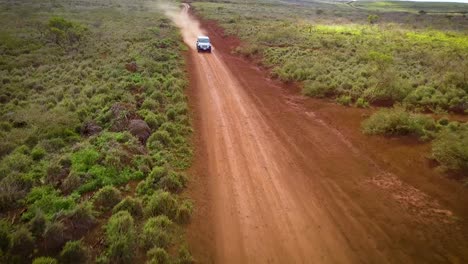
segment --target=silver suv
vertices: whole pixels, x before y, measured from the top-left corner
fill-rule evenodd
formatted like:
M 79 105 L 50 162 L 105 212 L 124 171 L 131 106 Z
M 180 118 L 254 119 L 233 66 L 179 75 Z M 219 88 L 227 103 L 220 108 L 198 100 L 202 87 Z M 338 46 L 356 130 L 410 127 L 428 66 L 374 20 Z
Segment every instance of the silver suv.
M 211 45 L 209 37 L 205 36 L 198 36 L 196 44 L 197 50 L 199 52 L 205 51 L 211 53 Z

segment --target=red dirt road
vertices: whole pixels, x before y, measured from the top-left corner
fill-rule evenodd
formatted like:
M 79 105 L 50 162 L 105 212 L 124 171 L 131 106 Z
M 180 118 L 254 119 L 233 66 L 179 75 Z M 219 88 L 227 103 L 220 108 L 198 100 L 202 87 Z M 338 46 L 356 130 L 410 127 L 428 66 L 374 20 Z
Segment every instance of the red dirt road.
M 302 107 L 286 96 L 276 82 L 265 78 L 262 72 L 244 61 L 229 55 L 222 37 L 210 31 L 214 46 L 213 54 L 197 54 L 194 45 L 196 36 L 202 34 L 198 22 L 191 17 L 186 4 L 181 13 L 167 12 L 181 29 L 185 41 L 190 48 L 191 103 L 195 112 L 197 151 L 192 188 L 197 208 L 189 234 L 192 249 L 197 259 L 203 263 L 436 263 L 444 262 L 461 263 L 468 260 L 466 237 L 449 210 L 421 191 L 404 183 L 336 129 L 328 125 L 314 112 Z

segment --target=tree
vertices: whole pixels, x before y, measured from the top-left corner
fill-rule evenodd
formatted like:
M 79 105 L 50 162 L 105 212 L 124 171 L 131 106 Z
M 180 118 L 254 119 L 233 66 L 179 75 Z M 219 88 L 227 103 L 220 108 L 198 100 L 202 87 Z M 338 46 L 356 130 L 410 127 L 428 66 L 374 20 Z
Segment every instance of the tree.
M 62 47 L 66 45 L 71 46 L 81 42 L 85 34 L 88 29 L 85 26 L 75 22 L 69 21 L 61 17 L 53 17 L 49 19 L 48 27 L 49 39 L 54 43 Z

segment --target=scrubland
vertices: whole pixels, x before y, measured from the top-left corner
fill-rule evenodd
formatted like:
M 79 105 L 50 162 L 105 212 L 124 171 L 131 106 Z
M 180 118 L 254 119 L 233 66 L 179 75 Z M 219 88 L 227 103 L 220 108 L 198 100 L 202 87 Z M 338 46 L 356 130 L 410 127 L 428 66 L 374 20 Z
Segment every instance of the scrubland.
M 250 3 L 235 1 L 198 1 L 193 4 L 198 15 L 204 18 L 217 21 L 225 30 L 225 34 L 238 36 L 243 43 L 234 51 L 257 62 L 269 70 L 272 76 L 286 82 L 296 82 L 301 85 L 303 94 L 307 96 L 332 99 L 342 105 L 366 108 L 371 107 L 379 110 L 363 123 L 363 133 L 414 137 L 422 141 L 433 141 L 431 158 L 438 162 L 441 168 L 449 173 L 466 175 L 468 162 L 467 131 L 466 116 L 468 111 L 468 21 L 465 16 L 468 9 L 467 4 L 400 3 L 377 1 L 367 1 L 351 3 L 319 1 L 260 1 Z
M 128 263 L 140 262 L 159 263 L 189 263 L 194 262 L 185 244 L 182 227 L 189 221 L 193 205 L 182 193 L 189 178 L 184 172 L 190 164 L 192 153 L 190 142 L 191 129 L 188 108 L 184 92 L 187 82 L 182 53 L 186 49 L 175 26 L 148 1 L 87 1 L 39 1 L 0 1 L 0 208 L 0 263 Z

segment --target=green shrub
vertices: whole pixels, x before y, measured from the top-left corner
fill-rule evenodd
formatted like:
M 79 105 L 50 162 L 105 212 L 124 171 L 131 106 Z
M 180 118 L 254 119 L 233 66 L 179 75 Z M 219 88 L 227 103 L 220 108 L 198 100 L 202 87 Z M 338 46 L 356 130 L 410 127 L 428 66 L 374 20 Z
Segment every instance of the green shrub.
M 177 210 L 176 219 L 178 223 L 185 224 L 189 222 L 193 209 L 193 204 L 188 200 L 184 200 L 179 206 Z
M 122 200 L 120 191 L 116 188 L 111 186 L 106 186 L 97 191 L 93 198 L 93 202 L 95 206 L 96 206 L 102 210 L 106 210 L 110 209 Z
M 11 245 L 11 228 L 9 223 L 4 219 L 0 219 L 0 255 L 2 255 L 7 252 Z
M 11 131 L 12 127 L 11 123 L 9 122 L 2 121 L 1 123 L 0 121 L 0 130 L 3 131 L 7 132 Z
M 178 192 L 182 191 L 186 184 L 186 177 L 181 173 L 179 173 L 172 171 L 165 176 L 159 179 L 158 184 L 159 187 L 165 190 L 167 190 L 173 192 Z
M 36 147 L 32 149 L 31 154 L 32 158 L 37 161 L 38 160 L 42 159 L 45 155 L 46 153 L 45 149 L 40 146 L 36 146 Z
M 67 177 L 62 181 L 61 188 L 62 191 L 67 194 L 72 192 L 81 186 L 85 181 L 87 176 L 85 173 L 81 173 L 73 171 L 71 171 Z
M 175 215 L 177 211 L 177 202 L 171 193 L 164 191 L 157 191 L 150 197 L 145 207 L 145 213 L 147 216 L 151 216 L 166 215 L 174 220 Z
M 363 96 L 368 100 L 373 103 L 381 104 L 386 105 L 393 105 L 393 103 L 401 101 L 407 96 L 410 90 L 409 85 L 401 80 L 399 80 L 394 76 L 389 76 L 385 77 L 389 79 L 384 81 L 380 85 L 374 86 L 364 91 Z
M 172 142 L 171 136 L 170 135 L 167 131 L 163 130 L 158 130 L 150 136 L 147 143 L 149 148 L 152 149 L 157 149 L 159 145 L 165 146 L 169 146 Z
M 126 263 L 131 263 L 134 255 L 135 244 L 135 240 L 136 236 L 135 231 L 134 221 L 132 217 L 129 212 L 125 211 L 119 211 L 110 218 L 108 223 L 105 228 L 106 232 L 106 239 L 108 246 L 107 253 L 111 262 Z
M 36 211 L 34 216 L 29 222 L 29 228 L 34 236 L 37 238 L 37 237 L 41 237 L 47 225 L 47 220 L 43 212 L 39 209 L 37 210 Z
M 0 162 L 0 175 L 6 175 L 10 173 L 17 172 L 27 172 L 30 168 L 33 163 L 33 161 L 31 157 L 30 157 L 28 153 L 24 153 L 17 149 L 10 154 L 4 157 Z
M 23 176 L 25 175 L 10 174 L 0 180 L 0 209 L 4 210 L 5 209 L 14 208 L 18 203 L 22 199 L 26 196 L 31 184 L 30 180 Z
M 58 261 L 55 259 L 51 257 L 38 257 L 33 260 L 32 264 L 58 264 Z
M 163 123 L 167 121 L 165 116 L 159 113 L 157 114 L 150 112 L 145 116 L 144 120 L 153 131 L 158 129 Z
M 70 222 L 73 228 L 75 233 L 79 233 L 83 234 L 87 232 L 90 228 L 96 224 L 96 220 L 97 212 L 95 211 L 91 202 L 86 201 L 81 203 L 72 210 L 64 213 L 64 214 L 58 216 L 58 219 L 62 220 L 63 219 L 68 220 L 65 222 Z
M 307 81 L 304 83 L 303 94 L 304 94 L 308 96 L 315 97 L 322 97 L 331 96 L 335 93 L 335 89 L 331 86 L 320 82 L 318 81 Z
M 465 125 L 465 127 L 454 131 L 449 129 L 444 129 L 437 137 L 432 144 L 432 155 L 442 166 L 444 168 L 448 170 L 462 173 L 468 171 L 468 129 Z
M 136 190 L 136 194 L 139 196 L 151 195 L 155 190 L 155 185 L 152 180 L 151 181 L 148 177 L 147 179 L 140 182 L 137 186 Z
M 142 246 L 147 249 L 153 248 L 154 247 L 167 248 L 171 242 L 171 238 L 170 229 L 173 223 L 165 216 L 161 215 L 157 217 L 152 217 L 147 220 L 143 227 L 141 235 Z
M 338 103 L 345 106 L 350 106 L 352 102 L 352 100 L 351 96 L 345 95 L 343 95 L 341 96 L 336 99 L 337 103 Z
M 60 258 L 62 262 L 67 263 L 86 263 L 88 258 L 88 251 L 82 243 L 82 241 L 78 240 L 76 241 L 68 241 L 63 248 L 60 254 Z
M 157 102 L 151 98 L 146 98 L 141 107 L 142 109 L 146 109 L 152 111 L 157 110 L 158 106 L 158 102 Z
M 66 237 L 66 232 L 64 224 L 60 222 L 49 222 L 47 225 L 43 235 L 45 245 L 45 249 L 46 248 L 53 251 L 58 250 L 65 244 L 68 239 L 67 235 Z
M 369 23 L 372 24 L 374 24 L 379 20 L 379 16 L 377 15 L 368 15 L 368 19 L 367 17 Z
M 154 166 L 149 175 L 149 179 L 150 179 L 155 182 L 159 182 L 163 177 L 167 176 L 169 172 L 167 168 L 166 167 L 156 166 Z
M 191 264 L 195 263 L 195 261 L 186 245 L 184 245 L 180 247 L 178 253 L 178 263 L 181 264 Z
M 34 239 L 32 234 L 26 227 L 22 226 L 20 228 L 13 233 L 12 232 L 11 239 L 11 252 L 14 254 L 18 254 L 23 256 L 27 256 L 31 253 L 32 253 L 34 246 Z
M 169 108 L 166 112 L 166 116 L 167 116 L 169 120 L 174 121 L 176 119 L 177 115 L 177 113 L 175 109 L 171 108 Z
M 141 203 L 139 199 L 130 197 L 126 197 L 113 208 L 113 212 L 114 214 L 120 211 L 127 211 L 134 217 L 138 217 L 142 215 L 142 207 Z
M 433 136 L 433 132 L 435 128 L 435 123 L 432 118 L 418 114 L 411 114 L 400 108 L 396 108 L 392 109 L 382 109 L 375 113 L 369 118 L 363 122 L 362 127 L 365 134 L 378 134 L 390 136 L 399 135 L 414 135 L 424 139 L 426 139 Z
M 65 197 L 60 195 L 59 192 L 50 186 L 44 185 L 43 186 L 35 187 L 32 189 L 26 198 L 26 202 L 29 206 L 27 211 L 23 214 L 22 218 L 25 220 L 30 220 L 34 215 L 37 210 L 41 210 L 45 215 L 47 219 L 51 219 L 55 215 L 60 212 L 65 212 L 70 211 L 74 209 L 76 205 L 75 201 L 75 197 L 69 196 Z
M 445 126 L 449 125 L 450 122 L 449 121 L 447 118 L 442 118 L 438 120 L 437 123 L 441 126 Z
M 356 101 L 355 105 L 357 106 L 355 107 L 363 108 L 367 108 L 369 107 L 369 103 L 363 98 L 358 98 Z
M 95 165 L 98 160 L 100 156 L 98 152 L 94 149 L 90 148 L 86 148 L 81 150 L 80 150 L 72 154 L 71 159 L 72 165 L 72 170 L 79 172 L 86 172 L 94 165 Z
M 168 264 L 170 263 L 170 259 L 169 255 L 164 248 L 154 247 L 147 252 L 147 258 L 149 259 L 149 263 L 152 264 Z
M 67 20 L 62 17 L 53 17 L 49 19 L 48 28 L 48 36 L 49 40 L 61 47 L 65 48 L 66 46 L 70 46 L 81 42 L 85 35 L 87 28 L 81 24 Z

